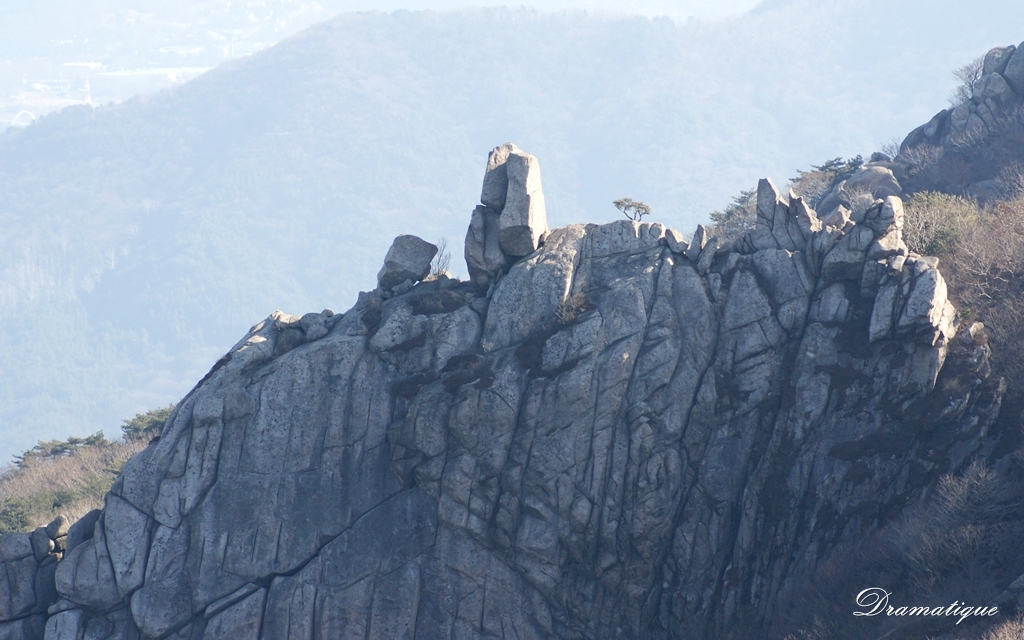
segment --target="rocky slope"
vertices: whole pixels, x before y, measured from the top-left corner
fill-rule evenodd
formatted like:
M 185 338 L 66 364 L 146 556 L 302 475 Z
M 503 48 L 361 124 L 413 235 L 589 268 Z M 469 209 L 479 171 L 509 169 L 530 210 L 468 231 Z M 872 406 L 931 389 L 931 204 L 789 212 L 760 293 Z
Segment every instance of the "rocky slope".
M 831 547 L 877 527 L 926 495 L 938 477 L 989 451 L 1003 387 L 989 371 L 982 327 L 975 325 L 958 334 L 937 260 L 908 253 L 901 239 L 902 203 L 890 195 L 860 213 L 840 208 L 823 221 L 799 198 L 781 196 L 767 179 L 759 184 L 757 228 L 722 248 L 700 227 L 691 241 L 661 224 L 628 221 L 547 229 L 537 160 L 508 144 L 493 151 L 465 244 L 471 282 L 424 277 L 434 250 L 415 238 L 397 239 L 372 290 L 345 314 L 273 315 L 253 328 L 178 405 L 158 440 L 128 463 L 99 513 L 73 526 L 62 546 L 33 556 L 30 533 L 2 536 L 0 553 L 7 577 L 0 588 L 0 637 L 93 638 L 679 638 L 770 637 L 791 606 L 790 596 Z
M 992 48 L 986 55 L 977 80 L 972 86 L 970 99 L 952 108 L 940 111 L 927 123 L 913 130 L 903 142 L 893 165 L 896 174 L 909 192 L 930 190 L 969 196 L 984 200 L 997 199 L 1006 195 L 1008 191 L 1024 187 L 1024 170 L 1021 165 L 1021 151 L 1024 147 L 1024 44 Z
M 841 207 L 851 211 L 876 199 L 892 195 L 905 196 L 924 191 L 936 191 L 970 198 L 984 203 L 1014 197 L 1024 186 L 1024 44 L 992 48 L 985 56 L 972 87 L 963 87 L 971 96 L 963 102 L 936 114 L 926 123 L 914 129 L 903 141 L 895 159 L 876 152 L 871 160 L 814 197 L 812 204 L 823 218 Z

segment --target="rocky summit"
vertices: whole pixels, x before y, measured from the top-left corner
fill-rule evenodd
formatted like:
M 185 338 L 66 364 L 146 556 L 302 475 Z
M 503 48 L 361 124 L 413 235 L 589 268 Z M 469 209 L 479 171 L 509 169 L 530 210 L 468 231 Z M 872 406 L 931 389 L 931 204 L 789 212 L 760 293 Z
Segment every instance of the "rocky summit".
M 902 239 L 901 199 L 889 194 L 863 210 L 820 217 L 798 197 L 781 195 L 767 179 L 758 184 L 756 229 L 722 247 L 703 226 L 691 239 L 658 223 L 620 222 L 547 229 L 537 158 L 504 144 L 488 160 L 481 205 L 472 215 L 465 247 L 471 282 L 425 273 L 435 248 L 413 237 L 398 238 L 375 288 L 346 313 L 273 314 L 250 331 L 177 406 L 158 439 L 128 462 L 104 506 L 67 532 L 0 536 L 0 638 L 96 639 L 533 638 L 772 638 L 801 587 L 829 550 L 893 519 L 929 492 L 941 474 L 959 470 L 994 446 L 988 431 L 1001 402 L 1001 380 L 991 375 L 982 326 L 959 331 L 937 260 L 909 252 Z

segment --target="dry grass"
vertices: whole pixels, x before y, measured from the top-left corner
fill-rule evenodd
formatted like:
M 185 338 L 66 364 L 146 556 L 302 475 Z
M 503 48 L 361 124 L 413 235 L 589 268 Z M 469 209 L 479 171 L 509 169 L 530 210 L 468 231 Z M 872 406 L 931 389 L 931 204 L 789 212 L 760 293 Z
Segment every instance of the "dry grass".
M 1018 615 L 1016 618 L 1006 621 L 992 629 L 983 636 L 981 640 L 1019 640 L 1024 637 L 1024 615 Z
M 61 513 L 73 522 L 92 509 L 102 507 L 104 496 L 127 460 L 147 445 L 142 441 L 127 441 L 82 448 L 65 457 L 31 462 L 22 468 L 10 468 L 0 474 L 0 533 L 29 530 L 46 524 Z
M 959 628 L 945 619 L 852 618 L 853 595 L 866 586 L 884 587 L 901 603 L 933 607 L 968 600 L 980 606 L 989 606 L 1009 583 L 1024 573 L 1024 558 L 1019 542 L 1024 533 L 1024 467 L 1019 454 L 1008 472 L 1000 474 L 980 464 L 973 465 L 961 475 L 944 477 L 927 504 L 907 510 L 899 520 L 855 544 L 834 549 L 798 597 L 799 607 L 795 610 L 790 639 L 826 638 L 848 640 L 871 637 L 920 638 L 975 639 L 990 631 L 993 640 L 1024 635 L 996 635 L 996 631 L 1020 629 L 1020 623 L 997 618 Z
M 571 323 L 581 314 L 589 310 L 590 306 L 589 302 L 582 291 L 578 291 L 565 299 L 557 308 L 555 312 L 555 318 L 559 325 L 566 325 Z
M 984 214 L 975 202 L 961 197 L 932 192 L 922 192 L 915 195 L 905 202 L 905 217 L 903 236 L 910 250 L 926 255 L 946 256 L 958 248 L 958 242 L 973 228 L 979 225 Z

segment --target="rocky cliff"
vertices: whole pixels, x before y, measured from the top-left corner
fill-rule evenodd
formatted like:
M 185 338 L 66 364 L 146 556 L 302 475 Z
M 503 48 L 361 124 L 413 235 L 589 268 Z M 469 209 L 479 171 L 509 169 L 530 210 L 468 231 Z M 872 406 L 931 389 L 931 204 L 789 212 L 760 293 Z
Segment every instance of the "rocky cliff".
M 759 184 L 757 229 L 722 247 L 701 226 L 691 240 L 657 223 L 621 222 L 547 229 L 537 159 L 507 144 L 493 151 L 465 247 L 472 282 L 425 276 L 434 249 L 415 238 L 397 239 L 373 290 L 344 314 L 272 315 L 252 329 L 181 402 L 156 441 L 127 464 L 101 511 L 71 529 L 64 544 L 34 556 L 29 533 L 1 537 L 0 639 L 44 632 L 47 640 L 90 638 L 769 638 L 791 605 L 790 596 L 832 547 L 878 527 L 924 497 L 941 474 L 959 469 L 992 446 L 989 428 L 1000 405 L 1001 382 L 990 374 L 982 327 L 956 332 L 956 319 L 935 259 L 909 253 L 901 240 L 902 203 L 891 195 L 852 217 L 845 209 L 823 221 L 799 198 L 781 196 L 767 179 Z

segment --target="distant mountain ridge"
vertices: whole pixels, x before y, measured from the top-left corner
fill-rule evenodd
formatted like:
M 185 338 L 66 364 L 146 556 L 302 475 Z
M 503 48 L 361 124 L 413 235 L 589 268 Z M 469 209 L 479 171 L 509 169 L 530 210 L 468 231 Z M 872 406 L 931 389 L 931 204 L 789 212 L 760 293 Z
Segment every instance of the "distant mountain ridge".
M 0 303 L 13 319 L 0 332 L 0 422 L 7 454 L 26 449 L 38 438 L 85 434 L 176 398 L 230 345 L 239 332 L 272 309 L 344 308 L 368 285 L 392 235 L 400 231 L 458 244 L 475 201 L 475 160 L 496 140 L 517 139 L 551 165 L 544 182 L 552 225 L 617 217 L 609 201 L 628 195 L 652 204 L 656 220 L 686 230 L 759 175 L 784 176 L 809 162 L 863 150 L 918 124 L 947 91 L 933 82 L 911 89 L 925 74 L 916 66 L 929 43 L 915 32 L 894 39 L 877 28 L 899 17 L 888 4 L 864 2 L 838 8 L 801 2 L 725 22 L 678 25 L 666 20 L 598 18 L 579 14 L 500 9 L 456 13 L 410 13 L 342 15 L 249 58 L 229 63 L 182 87 L 114 106 L 70 109 L 0 137 Z M 950 4 L 927 16 L 929 38 L 957 29 L 968 52 L 1017 38 L 989 34 L 1000 5 L 955 16 Z M 962 60 L 947 37 L 941 55 L 927 58 L 944 75 Z M 841 25 L 860 44 L 857 50 L 834 45 L 827 25 Z M 881 60 L 893 61 L 885 91 L 875 76 Z

